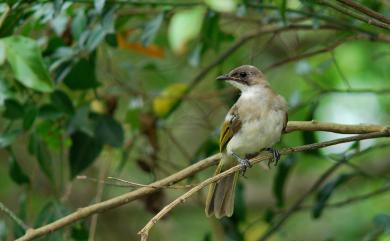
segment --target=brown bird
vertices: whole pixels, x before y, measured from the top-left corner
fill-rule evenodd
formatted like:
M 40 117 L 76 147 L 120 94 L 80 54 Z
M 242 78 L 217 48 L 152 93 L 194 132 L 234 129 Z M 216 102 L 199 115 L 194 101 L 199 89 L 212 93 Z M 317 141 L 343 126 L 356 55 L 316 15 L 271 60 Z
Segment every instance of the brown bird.
M 250 65 L 243 65 L 231 71 L 229 74 L 220 76 L 216 79 L 226 81 L 241 91 L 241 95 L 237 101 L 231 108 L 227 114 L 221 129 L 220 138 L 220 150 L 222 157 L 216 170 L 215 175 L 235 166 L 238 160 L 241 166 L 241 173 L 244 174 L 246 168 L 251 166 L 248 159 L 256 155 L 261 151 L 268 151 L 273 154 L 273 158 L 268 164 L 272 161 L 276 164 L 280 157 L 279 152 L 271 147 L 280 140 L 281 135 L 286 126 L 287 120 L 287 104 L 283 97 L 277 94 L 272 90 L 263 73 L 255 67 Z M 233 214 L 235 189 L 239 172 L 219 180 L 217 183 L 210 184 L 205 211 L 207 216 L 215 215 L 218 219 L 224 216 L 230 216 Z

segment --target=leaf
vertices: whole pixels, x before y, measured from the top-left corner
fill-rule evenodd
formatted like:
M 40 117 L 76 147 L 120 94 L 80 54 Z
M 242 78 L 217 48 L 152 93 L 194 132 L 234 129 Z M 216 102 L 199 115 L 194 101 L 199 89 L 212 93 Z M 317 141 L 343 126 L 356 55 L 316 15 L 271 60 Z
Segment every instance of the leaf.
M 46 104 L 42 106 L 41 106 L 38 111 L 39 117 L 46 119 L 53 120 L 54 120 L 64 115 L 63 114 L 56 106 L 55 106 L 51 104 Z
M 70 171 L 72 179 L 82 171 L 92 164 L 99 155 L 102 149 L 102 144 L 97 139 L 86 134 L 80 131 L 77 131 L 71 135 L 72 143 L 69 154 Z
M 9 174 L 12 180 L 19 185 L 25 184 L 29 184 L 30 183 L 30 179 L 29 178 L 22 169 L 16 159 L 14 155 L 11 154 L 10 159 L 10 161 Z
M 5 132 L 5 133 L 0 134 L 0 148 L 4 148 L 7 147 L 13 143 L 16 138 L 21 132 L 21 130 L 17 129 L 13 129 L 15 130 L 10 130 Z
M 145 24 L 143 32 L 141 36 L 141 41 L 144 46 L 147 46 L 154 41 L 154 39 L 163 21 L 165 13 L 163 12 L 162 12 L 152 19 Z
M 37 116 L 38 112 L 37 107 L 36 109 L 35 105 L 31 104 L 32 105 L 27 105 L 24 112 L 23 125 L 23 129 L 25 130 L 29 130 L 32 126 Z
M 77 110 L 73 116 L 72 116 L 70 121 L 67 127 L 66 134 L 71 134 L 78 130 L 83 132 L 91 136 L 93 135 L 94 131 L 92 120 L 90 120 L 89 115 L 90 111 L 89 110 L 89 105 L 84 105 L 77 109 Z
M 285 185 L 287 179 L 291 169 L 295 163 L 295 158 L 290 156 L 287 158 L 278 165 L 278 169 L 274 179 L 273 186 L 273 193 L 275 197 L 277 202 L 276 201 L 278 207 L 283 207 L 284 205 L 284 197 L 283 192 Z
M 4 114 L 3 112 L 3 117 L 7 118 L 11 120 L 15 120 L 21 118 L 23 118 L 24 114 L 24 110 L 23 105 L 16 100 L 14 99 L 6 99 L 4 103 L 5 109 Z
M 178 54 L 182 54 L 186 52 L 188 42 L 194 39 L 198 36 L 201 31 L 203 20 L 205 13 L 206 9 L 203 7 L 195 7 L 188 10 L 184 10 L 176 12 L 171 19 L 168 30 L 168 37 L 170 45 L 174 53 Z
M 76 222 L 72 227 L 71 232 L 71 236 L 73 240 L 80 241 L 88 240 L 89 235 L 89 231 L 85 222 Z
M 355 176 L 355 174 L 351 173 L 343 173 L 336 177 L 334 180 L 330 181 L 323 186 L 318 192 L 316 196 L 316 202 L 312 210 L 312 215 L 314 219 L 316 219 L 320 217 L 324 208 L 325 208 L 327 202 L 330 197 L 336 188 L 348 181 L 351 177 Z
M 51 92 L 53 89 L 53 83 L 50 77 L 48 70 L 43 61 L 39 47 L 35 41 L 35 40 L 26 37 L 20 36 L 11 36 L 0 40 L 5 46 L 6 50 L 6 57 L 15 75 L 15 77 L 20 83 L 29 88 L 33 89 L 37 91 L 46 92 Z
M 117 33 L 116 36 L 116 41 L 119 48 L 131 50 L 151 57 L 162 58 L 164 57 L 165 53 L 164 54 L 164 49 L 154 44 L 149 44 L 149 45 L 145 47 L 142 43 L 136 43 L 138 42 L 132 43 L 128 43 L 125 37 L 121 33 Z
M 303 140 L 304 144 L 308 144 L 317 142 L 316 138 L 315 133 L 311 131 L 307 131 L 302 133 Z M 306 121 L 310 121 L 314 120 L 314 118 L 315 112 L 318 106 L 318 102 L 315 102 L 311 105 L 306 118 L 305 119 Z M 314 149 L 316 150 L 310 150 L 305 153 L 315 155 L 320 155 L 319 149 Z
M 180 100 L 180 98 L 187 90 L 187 85 L 183 83 L 174 83 L 169 86 L 164 90 L 160 93 L 160 95 L 155 97 L 153 101 L 153 110 L 156 115 L 160 117 L 167 117 L 172 111 Z
M 102 13 L 101 12 L 103 9 L 105 4 L 105 0 L 94 0 L 94 4 L 95 8 L 98 13 Z
M 285 26 L 287 22 L 286 19 L 286 12 L 287 4 L 287 0 L 282 0 L 280 4 L 280 8 L 279 6 L 281 16 L 282 18 L 283 23 Z
M 50 96 L 52 104 L 59 110 L 67 114 L 72 115 L 74 112 L 74 107 L 72 102 L 68 95 L 63 92 L 64 91 L 57 90 L 53 92 Z
M 72 35 L 75 40 L 79 40 L 80 37 L 82 33 L 86 30 L 87 22 L 87 18 L 85 15 L 84 9 L 77 9 L 77 11 L 71 25 L 71 31 Z
M 99 142 L 103 144 L 107 144 L 115 147 L 119 147 L 123 145 L 124 139 L 124 134 L 123 129 L 120 123 L 118 122 L 110 116 L 108 115 L 96 115 L 95 119 L 96 119 L 95 137 Z
M 47 144 L 35 133 L 34 133 L 30 136 L 28 148 L 31 155 L 32 154 L 37 158 L 39 166 L 42 171 L 49 179 L 52 183 L 54 181 L 52 160 L 51 157 Z
M 236 0 L 222 0 L 224 1 L 218 0 L 204 0 L 207 5 L 212 9 L 219 12 L 233 12 L 236 10 L 238 3 L 238 1 Z
M 81 59 L 74 65 L 69 73 L 65 78 L 64 81 L 65 85 L 74 90 L 85 90 L 98 87 L 100 85 L 96 78 L 95 67 L 95 59 L 96 55 L 95 54 L 91 54 L 88 59 Z

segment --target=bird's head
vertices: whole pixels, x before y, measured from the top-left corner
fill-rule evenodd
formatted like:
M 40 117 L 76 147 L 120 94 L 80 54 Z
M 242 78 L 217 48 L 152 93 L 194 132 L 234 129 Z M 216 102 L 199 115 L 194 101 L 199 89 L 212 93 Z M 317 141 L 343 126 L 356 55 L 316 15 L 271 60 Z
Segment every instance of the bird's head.
M 264 76 L 262 72 L 255 67 L 251 65 L 244 65 L 239 67 L 238 67 L 229 72 L 228 74 L 217 77 L 217 80 L 223 80 L 228 82 L 234 86 L 242 91 L 248 90 L 254 87 L 263 86 L 269 85 L 267 81 L 266 81 Z

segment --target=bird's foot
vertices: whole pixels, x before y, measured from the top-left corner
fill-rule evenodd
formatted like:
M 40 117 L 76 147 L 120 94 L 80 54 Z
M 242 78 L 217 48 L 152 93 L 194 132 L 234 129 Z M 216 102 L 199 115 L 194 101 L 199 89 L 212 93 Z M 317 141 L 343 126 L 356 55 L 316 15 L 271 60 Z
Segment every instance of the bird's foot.
M 274 166 L 277 166 L 278 162 L 280 159 L 280 154 L 278 150 L 273 148 L 265 148 L 264 150 L 269 152 L 274 156 L 270 159 L 269 160 L 267 164 L 270 169 L 270 164 L 273 163 L 274 163 Z
M 246 169 L 252 167 L 252 164 L 247 160 L 249 159 L 246 159 L 242 158 L 235 153 L 232 153 L 232 154 L 237 160 L 240 164 L 240 173 L 243 177 L 245 175 Z

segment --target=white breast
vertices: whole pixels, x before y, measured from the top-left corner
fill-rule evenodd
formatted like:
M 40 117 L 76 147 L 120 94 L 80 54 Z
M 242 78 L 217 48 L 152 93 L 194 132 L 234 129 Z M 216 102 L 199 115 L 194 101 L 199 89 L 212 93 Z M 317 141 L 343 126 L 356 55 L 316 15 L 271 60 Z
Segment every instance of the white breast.
M 265 148 L 271 147 L 280 140 L 281 135 L 285 118 L 285 111 L 278 108 L 273 108 L 273 103 L 269 103 L 269 99 L 266 93 L 263 92 L 259 93 L 254 93 L 252 92 L 247 95 L 243 94 L 240 98 L 241 107 L 249 109 L 254 109 L 257 111 L 250 111 L 248 115 L 241 113 L 240 118 L 242 125 L 240 131 L 236 133 L 227 145 L 227 153 L 230 154 L 233 152 L 244 158 L 246 154 L 258 152 Z

